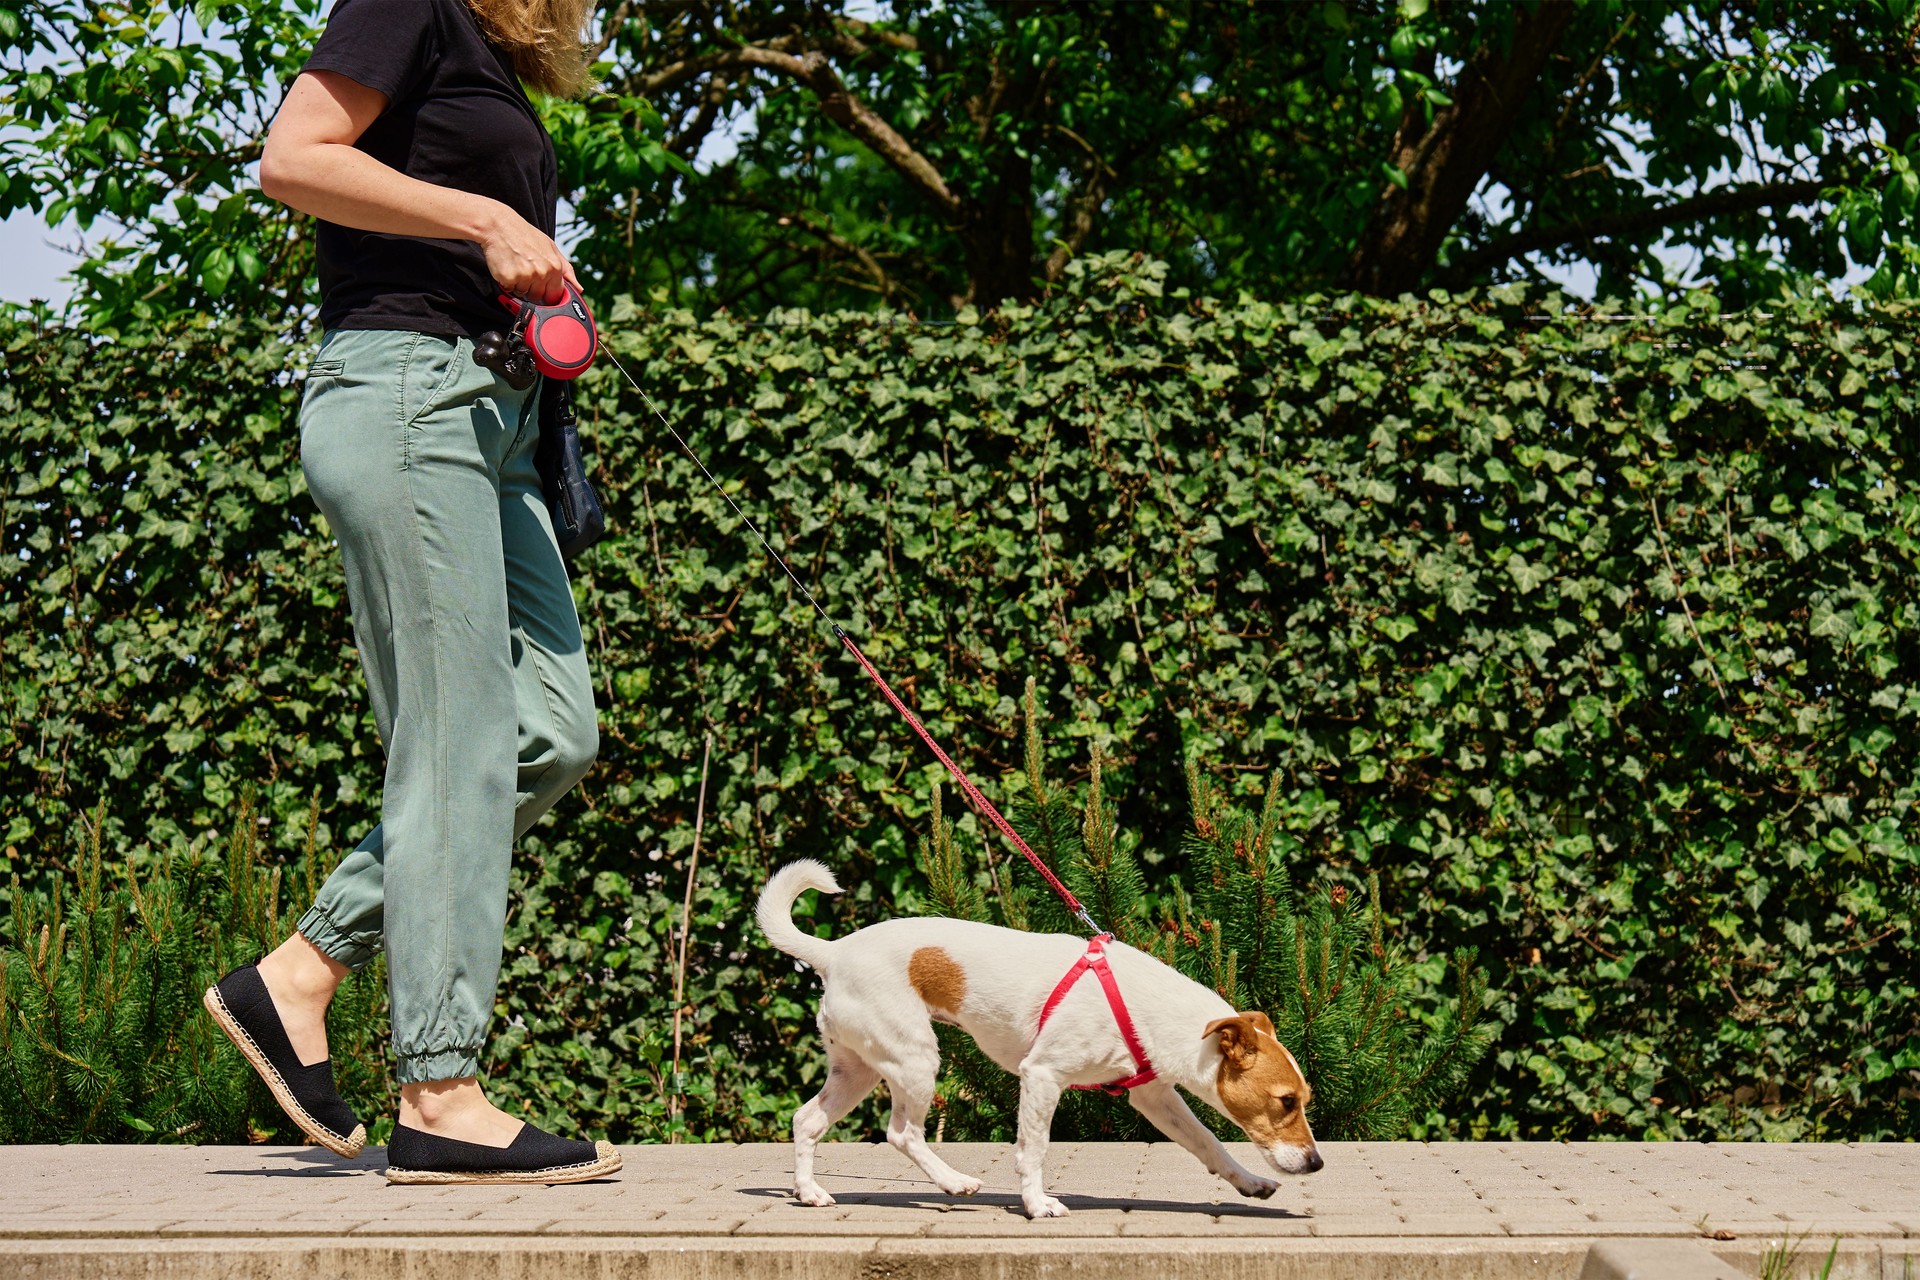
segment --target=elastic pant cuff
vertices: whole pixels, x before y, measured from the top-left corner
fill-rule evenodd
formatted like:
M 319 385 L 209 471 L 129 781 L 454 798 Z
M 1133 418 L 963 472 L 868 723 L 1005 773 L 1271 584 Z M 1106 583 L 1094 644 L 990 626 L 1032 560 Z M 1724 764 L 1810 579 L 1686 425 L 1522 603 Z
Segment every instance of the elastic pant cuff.
M 357 970 L 370 963 L 380 950 L 380 934 L 355 934 L 342 930 L 316 903 L 302 916 L 295 930 L 324 953 L 353 970 Z
M 412 1053 L 396 1050 L 396 1073 L 401 1084 L 423 1083 L 477 1076 L 479 1072 L 479 1044 Z

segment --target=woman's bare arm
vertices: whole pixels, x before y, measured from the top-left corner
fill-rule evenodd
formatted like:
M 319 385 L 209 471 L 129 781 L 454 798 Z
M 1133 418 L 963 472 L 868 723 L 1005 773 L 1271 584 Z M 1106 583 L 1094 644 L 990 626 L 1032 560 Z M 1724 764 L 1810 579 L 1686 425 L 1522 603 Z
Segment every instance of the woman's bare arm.
M 482 245 L 490 273 L 505 291 L 548 301 L 560 297 L 562 279 L 578 284 L 566 258 L 555 242 L 499 200 L 410 178 L 352 145 L 389 104 L 384 94 L 337 73 L 312 70 L 298 75 L 269 131 L 260 166 L 261 188 L 267 195 L 301 211 L 343 226 L 391 234 L 470 240 Z

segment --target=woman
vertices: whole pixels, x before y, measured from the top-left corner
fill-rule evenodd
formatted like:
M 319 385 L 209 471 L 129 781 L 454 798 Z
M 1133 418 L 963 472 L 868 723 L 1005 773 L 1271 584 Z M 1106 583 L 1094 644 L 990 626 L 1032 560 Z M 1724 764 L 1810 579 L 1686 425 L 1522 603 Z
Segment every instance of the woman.
M 589 673 L 573 601 L 534 467 L 539 386 L 521 392 L 473 360 L 473 338 L 509 323 L 500 292 L 555 301 L 574 272 L 553 239 L 557 194 L 555 154 L 519 81 L 571 95 L 585 78 L 584 0 L 341 0 L 272 124 L 261 162 L 262 190 L 316 219 L 323 336 L 300 407 L 301 459 L 309 488 L 341 548 L 356 640 L 387 759 L 382 821 L 349 853 L 283 946 L 208 990 L 206 1004 L 305 1133 L 340 1154 L 358 1154 L 365 1131 L 333 1087 L 323 1016 L 338 982 L 386 947 L 401 1108 L 388 1153 L 390 1181 L 579 1181 L 620 1167 L 610 1143 L 561 1140 L 497 1109 L 482 1093 L 476 1074 L 501 960 L 511 844 L 589 768 L 598 744 Z

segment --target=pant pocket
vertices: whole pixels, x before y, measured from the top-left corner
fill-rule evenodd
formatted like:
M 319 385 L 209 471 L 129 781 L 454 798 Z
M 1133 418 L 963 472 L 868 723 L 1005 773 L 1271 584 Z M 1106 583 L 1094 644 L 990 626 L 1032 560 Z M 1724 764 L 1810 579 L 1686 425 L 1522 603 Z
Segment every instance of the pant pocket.
M 396 409 L 401 448 L 400 468 L 405 469 L 412 465 L 417 423 L 440 405 L 460 373 L 459 340 L 416 333 L 401 354 L 398 371 Z

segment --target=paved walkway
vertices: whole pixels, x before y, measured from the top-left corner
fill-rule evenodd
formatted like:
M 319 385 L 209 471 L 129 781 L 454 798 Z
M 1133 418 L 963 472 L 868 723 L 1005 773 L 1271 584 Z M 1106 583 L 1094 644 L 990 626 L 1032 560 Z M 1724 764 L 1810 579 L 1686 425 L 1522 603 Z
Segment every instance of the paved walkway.
M 625 1147 L 625 1171 L 605 1182 L 556 1187 L 387 1187 L 380 1150 L 344 1162 L 315 1147 L 0 1147 L 0 1276 L 368 1276 L 383 1280 L 474 1280 L 484 1275 L 803 1278 L 1129 1276 L 1291 1277 L 1758 1276 L 1767 1253 L 1798 1244 L 1792 1276 L 1816 1275 L 1838 1237 L 1835 1277 L 1920 1280 L 1920 1145 L 1518 1144 L 1323 1143 L 1324 1172 L 1286 1180 L 1271 1201 L 1243 1201 L 1173 1144 L 1057 1144 L 1049 1155 L 1050 1188 L 1072 1211 L 1066 1219 L 1032 1222 L 1021 1216 L 1008 1146 L 945 1143 L 943 1157 L 987 1186 L 971 1200 L 944 1197 L 903 1157 L 883 1145 L 825 1144 L 819 1152 L 820 1180 L 840 1204 L 812 1210 L 790 1200 L 790 1150 L 782 1145 Z

